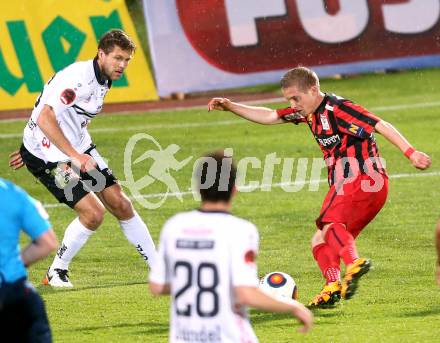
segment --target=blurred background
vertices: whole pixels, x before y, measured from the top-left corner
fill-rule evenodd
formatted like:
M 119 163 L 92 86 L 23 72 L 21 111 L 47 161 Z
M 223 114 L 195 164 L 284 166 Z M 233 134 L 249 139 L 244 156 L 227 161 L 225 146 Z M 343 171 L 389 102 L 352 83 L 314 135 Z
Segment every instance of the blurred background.
M 276 108 L 287 106 L 279 90 L 279 79 L 287 69 L 300 65 L 312 67 L 321 78 L 321 88 L 359 103 L 398 128 L 418 150 L 428 153 L 434 161 L 429 171 L 416 171 L 402 153 L 378 134 L 376 138 L 390 177 L 390 193 L 386 206 L 358 240 L 359 252 L 373 258 L 374 268 L 360 288 L 359 296 L 335 309 L 317 311 L 315 329 L 306 336 L 296 333 L 296 325 L 289 316 L 252 311 L 251 318 L 260 342 L 439 342 L 440 297 L 434 274 L 436 260 L 433 236 L 438 216 L 440 166 L 437 161 L 440 142 L 439 90 L 440 86 L 440 0 L 39 0 L 4 1 L 0 17 L 0 119 L 20 118 L 0 121 L 0 175 L 18 184 L 43 203 L 59 239 L 76 214 L 60 203 L 25 168 L 15 171 L 8 167 L 8 155 L 20 147 L 30 111 L 44 84 L 57 71 L 74 62 L 94 58 L 100 36 L 111 28 L 122 28 L 135 40 L 138 48 L 123 78 L 114 84 L 106 99 L 103 112 L 119 112 L 97 116 L 88 128 L 95 142 L 120 181 L 137 180 L 147 176 L 154 160 L 130 163 L 147 151 L 178 144 L 180 149 L 174 156 L 179 161 L 221 148 L 232 148 L 237 161 L 251 156 L 263 161 L 274 153 L 284 162 L 273 166 L 272 187 L 263 182 L 267 169 L 248 166 L 246 180 L 259 185 L 254 191 L 238 193 L 233 214 L 252 220 L 260 230 L 261 243 L 258 264 L 260 275 L 273 271 L 283 271 L 293 276 L 298 285 L 300 302 L 307 303 L 319 290 L 323 282 L 309 247 L 315 220 L 326 192 L 326 170 L 322 170 L 319 190 L 310 190 L 312 159 L 322 158 L 322 152 L 314 142 L 307 125 L 255 125 L 225 112 L 207 112 L 206 105 L 210 96 L 229 96 L 233 101 L 253 100 L 255 104 Z M 75 289 L 61 293 L 41 285 L 49 259 L 29 268 L 29 277 L 45 300 L 55 342 L 168 342 L 169 302 L 167 298 L 153 299 L 145 287 L 147 270 L 137 252 L 128 245 L 115 219 L 108 215 L 102 227 L 79 253 L 70 269 Z M 158 180 L 135 193 L 125 187 L 139 214 L 145 220 L 156 244 L 164 222 L 177 212 L 194 209 L 198 206 L 190 191 L 193 162 L 178 170 L 168 170 L 178 184 L 181 193 L 172 194 L 166 184 Z M 306 183 L 292 192 L 284 187 L 297 185 L 299 166 L 302 159 L 309 160 Z M 140 132 L 155 139 L 139 141 L 128 160 L 125 153 L 128 143 Z M 145 208 L 138 198 L 154 203 L 164 202 L 159 209 Z M 287 184 L 284 174 L 291 165 Z
M 9 4 L 9 8 L 1 14 L 3 29 L 0 38 L 0 118 L 6 116 L 4 111 L 31 108 L 45 81 L 57 71 L 75 61 L 93 58 L 96 52 L 96 44 L 102 34 L 113 27 L 122 28 L 132 36 L 139 47 L 130 67 L 108 96 L 106 103 L 142 103 L 173 98 L 181 99 L 212 91 L 235 89 L 245 87 L 245 91 L 259 92 L 274 91 L 278 86 L 260 86 L 276 84 L 283 73 L 290 68 L 300 65 L 312 67 L 320 77 L 341 77 L 360 73 L 396 71 L 406 69 L 437 67 L 440 63 L 440 27 L 439 23 L 440 5 L 438 0 L 270 0 L 173 0 L 158 1 L 148 0 L 76 0 L 74 6 L 71 2 L 48 0 L 38 2 L 23 0 Z

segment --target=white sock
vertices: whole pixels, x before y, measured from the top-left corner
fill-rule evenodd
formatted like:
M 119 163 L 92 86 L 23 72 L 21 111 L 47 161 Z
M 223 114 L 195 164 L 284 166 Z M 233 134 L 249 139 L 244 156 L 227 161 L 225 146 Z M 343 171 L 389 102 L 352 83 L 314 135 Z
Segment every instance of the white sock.
M 125 220 L 120 220 L 119 222 L 122 230 L 129 242 L 132 243 L 148 265 L 151 267 L 156 259 L 156 254 L 155 246 L 148 229 L 146 225 L 136 211 L 135 214 L 131 219 Z
M 65 231 L 63 240 L 59 249 L 51 266 L 51 269 L 68 269 L 70 263 L 73 258 L 87 241 L 90 236 L 95 232 L 87 228 L 80 222 L 77 216 L 70 224 Z

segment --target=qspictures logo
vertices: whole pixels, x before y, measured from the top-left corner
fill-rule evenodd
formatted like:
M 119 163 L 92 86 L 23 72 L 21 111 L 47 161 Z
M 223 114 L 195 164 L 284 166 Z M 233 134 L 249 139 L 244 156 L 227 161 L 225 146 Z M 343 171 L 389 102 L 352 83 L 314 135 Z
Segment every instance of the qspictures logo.
M 175 156 L 179 151 L 184 152 L 178 144 L 170 144 L 165 148 L 152 136 L 145 133 L 140 133 L 131 137 L 126 146 L 124 154 L 124 168 L 125 180 L 120 183 L 128 189 L 134 199 L 145 208 L 152 209 L 158 208 L 164 204 L 167 198 L 171 195 L 183 202 L 183 194 L 191 194 L 195 200 L 200 200 L 199 189 L 207 189 L 213 185 L 216 178 L 217 163 L 213 158 L 202 157 L 195 159 L 192 155 L 181 160 Z M 264 192 L 270 192 L 275 187 L 279 187 L 286 192 L 298 192 L 308 186 L 308 191 L 318 191 L 321 184 L 326 183 L 322 176 L 333 161 L 320 158 L 281 158 L 274 152 L 266 155 L 263 159 L 253 156 L 242 157 L 236 161 L 237 167 L 237 176 L 236 185 L 240 192 L 252 192 L 258 190 Z M 362 189 L 366 192 L 377 192 L 383 187 L 383 176 L 372 167 L 378 160 L 366 160 L 365 166 L 360 166 L 356 158 L 344 158 L 337 161 L 334 168 L 339 174 L 348 167 L 352 172 L 344 178 L 339 180 L 337 190 L 338 194 L 344 194 L 344 185 L 353 182 L 362 171 L 368 174 L 372 181 L 366 181 L 362 183 Z M 233 154 L 233 148 L 224 148 L 225 157 L 222 162 L 222 173 L 219 180 L 219 191 L 222 185 L 226 188 L 229 181 L 229 168 L 223 168 L 232 162 Z M 192 175 L 186 180 L 178 175 L 192 160 Z M 151 193 L 150 188 L 158 183 L 167 190 L 160 193 Z M 139 163 L 149 159 L 148 168 L 139 172 Z M 200 170 L 201 164 L 206 164 L 207 174 L 202 180 Z M 187 185 L 182 192 L 176 179 L 186 184 L 190 184 L 189 191 Z M 144 147 L 146 142 L 149 149 L 139 154 L 138 144 Z M 139 178 L 135 178 L 133 169 L 137 169 Z M 256 180 L 255 171 L 260 175 L 260 180 Z M 385 166 L 385 160 L 380 159 L 380 163 Z M 280 177 L 280 181 L 276 182 L 273 180 Z M 154 201 L 150 199 L 158 199 Z
M 190 156 L 181 161 L 176 160 L 175 154 L 181 149 L 177 144 L 170 144 L 164 149 L 154 137 L 145 133 L 139 133 L 130 138 L 126 146 L 124 153 L 124 172 L 126 180 L 120 183 L 127 187 L 133 197 L 143 206 L 149 209 L 154 209 L 160 207 L 166 200 L 170 192 L 174 195 L 182 202 L 182 193 L 174 177 L 172 176 L 171 171 L 179 171 L 194 157 Z M 166 191 L 160 196 L 158 201 L 154 202 L 147 199 L 141 192 L 155 182 L 159 182 L 166 186 Z M 136 181 L 131 167 L 147 159 L 151 159 L 151 163 L 148 172 Z M 133 152 L 138 142 L 144 140 L 152 145 L 152 149 L 147 150 L 140 156 L 133 161 Z

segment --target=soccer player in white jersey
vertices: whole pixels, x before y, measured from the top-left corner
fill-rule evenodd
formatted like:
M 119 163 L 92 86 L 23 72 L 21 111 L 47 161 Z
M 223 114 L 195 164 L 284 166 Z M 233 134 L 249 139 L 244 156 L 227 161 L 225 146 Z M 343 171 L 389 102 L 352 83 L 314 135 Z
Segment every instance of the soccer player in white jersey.
M 146 225 L 134 209 L 132 203 L 124 193 L 116 178 L 96 149 L 87 130 L 88 123 L 102 110 L 104 98 L 112 85 L 112 81 L 121 78 L 131 59 L 135 50 L 135 44 L 125 32 L 116 29 L 106 33 L 100 40 L 96 57 L 91 60 L 73 63 L 57 73 L 47 82 L 36 102 L 31 117 L 24 130 L 23 143 L 19 151 L 11 154 L 10 165 L 16 170 L 25 164 L 28 170 L 61 202 L 66 204 L 76 211 L 77 216 L 66 229 L 62 243 L 42 283 L 57 287 L 72 287 L 68 274 L 69 263 L 101 224 L 106 209 L 116 217 L 125 236 L 135 247 L 147 263 L 153 263 L 156 255 L 155 246 Z
M 230 214 L 231 199 L 235 192 L 236 168 L 231 158 L 226 157 L 222 151 L 206 155 L 197 167 L 196 177 L 202 201 L 200 209 L 178 214 L 167 221 L 161 233 L 158 256 L 149 276 L 151 292 L 156 295 L 163 294 L 171 294 L 172 302 L 171 309 L 170 342 L 244 342 L 249 343 L 258 341 L 248 319 L 247 306 L 269 311 L 291 313 L 302 323 L 301 332 L 307 332 L 311 327 L 313 319 L 310 311 L 297 301 L 288 299 L 281 301 L 268 296 L 259 290 L 255 260 L 258 250 L 259 236 L 256 227 L 251 223 Z

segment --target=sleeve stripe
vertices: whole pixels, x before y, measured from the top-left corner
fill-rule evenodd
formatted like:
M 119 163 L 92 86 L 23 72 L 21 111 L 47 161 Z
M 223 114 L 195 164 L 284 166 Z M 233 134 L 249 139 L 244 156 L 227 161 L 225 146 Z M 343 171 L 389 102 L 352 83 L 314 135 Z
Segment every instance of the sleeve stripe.
M 74 105 L 72 106 L 76 113 L 80 115 L 84 115 L 90 118 L 94 118 L 96 115 L 97 114 L 90 113 L 86 111 L 82 108 L 80 106 Z
M 376 119 L 366 115 L 347 105 L 343 103 L 340 103 L 338 107 L 341 111 L 345 112 L 355 118 L 373 127 L 375 126 L 378 121 Z
M 350 123 L 349 123 L 343 119 L 341 118 L 336 118 L 339 125 L 344 128 L 348 130 L 350 127 Z

